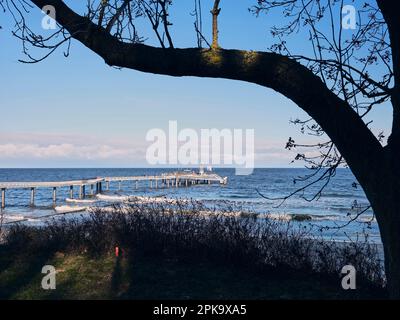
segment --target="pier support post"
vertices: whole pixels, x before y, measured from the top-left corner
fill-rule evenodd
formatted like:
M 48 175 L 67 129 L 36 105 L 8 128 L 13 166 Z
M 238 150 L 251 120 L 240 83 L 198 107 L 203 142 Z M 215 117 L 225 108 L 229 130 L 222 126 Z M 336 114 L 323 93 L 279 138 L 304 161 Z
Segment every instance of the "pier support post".
M 106 190 L 109 191 L 110 189 L 110 181 L 107 181 L 106 184 Z
M 118 190 L 119 191 L 121 191 L 121 187 L 122 181 L 119 181 Z
M 79 194 L 80 199 L 84 199 L 85 197 L 85 185 L 81 185 L 80 188 L 80 196 Z
M 73 186 L 70 186 L 70 199 L 73 199 L 74 195 L 73 190 Z
M 53 189 L 53 205 L 55 205 L 57 200 L 57 189 L 55 186 Z
M 135 187 L 137 190 L 138 188 L 138 180 L 136 180 Z
M 32 206 L 34 206 L 35 202 L 35 188 L 31 188 L 30 204 Z
M 154 181 L 150 180 L 150 187 L 152 190 L 153 186 L 153 182 Z
M 1 209 L 4 209 L 5 207 L 5 193 L 6 189 L 2 188 L 4 189 L 1 189 Z
M 91 196 L 95 195 L 94 194 L 94 186 L 92 183 L 90 186 L 91 191 L 90 192 Z
M 157 190 L 158 186 L 158 179 L 156 179 L 155 182 L 155 187 Z

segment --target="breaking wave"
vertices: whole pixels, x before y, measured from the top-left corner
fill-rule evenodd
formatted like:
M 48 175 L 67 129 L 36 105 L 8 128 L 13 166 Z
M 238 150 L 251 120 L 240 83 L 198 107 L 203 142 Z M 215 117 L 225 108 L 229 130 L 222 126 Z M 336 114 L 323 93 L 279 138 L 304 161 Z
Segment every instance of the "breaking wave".
M 86 204 L 94 203 L 98 200 L 94 199 L 75 199 L 67 198 L 64 200 L 68 203 L 79 203 L 77 204 L 81 203 Z
M 61 206 L 58 206 L 54 208 L 55 211 L 60 214 L 66 213 L 70 213 L 77 212 L 85 211 L 90 207 L 82 207 L 72 206 L 65 205 Z
M 259 216 L 269 219 L 284 221 L 296 221 L 300 222 L 315 221 L 341 221 L 346 222 L 351 218 L 344 215 L 338 215 L 334 214 L 328 215 L 303 214 L 286 213 L 267 213 Z M 366 215 L 360 217 L 355 221 L 362 222 L 376 222 L 375 217 Z
M 97 194 L 96 197 L 99 200 L 109 202 L 121 202 L 128 201 L 130 197 L 128 196 L 113 195 Z

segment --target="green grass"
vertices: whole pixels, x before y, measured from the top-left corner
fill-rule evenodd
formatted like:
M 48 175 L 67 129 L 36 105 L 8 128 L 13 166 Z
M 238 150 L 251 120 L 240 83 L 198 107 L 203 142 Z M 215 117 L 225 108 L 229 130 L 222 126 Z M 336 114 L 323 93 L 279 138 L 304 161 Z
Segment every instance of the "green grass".
M 57 252 L 53 257 L 46 259 L 42 256 L 40 258 L 32 256 L 20 257 L 7 268 L 0 273 L 0 285 L 1 283 L 0 297 L 10 299 L 94 299 L 111 298 L 109 285 L 111 277 L 110 272 L 113 268 L 114 263 L 112 257 L 105 257 L 101 259 L 96 259 L 90 258 L 84 255 L 65 255 Z M 56 290 L 43 290 L 41 287 L 41 281 L 44 274 L 41 273 L 42 266 L 47 264 L 54 266 L 57 271 L 56 278 L 57 282 L 57 286 Z
M 117 258 L 111 254 L 96 258 L 90 257 L 86 254 L 65 254 L 58 252 L 51 257 L 42 254 L 1 256 L 1 264 L 4 268 L 0 273 L 0 298 L 5 299 L 343 299 L 376 298 L 384 297 L 382 292 L 365 290 L 345 291 L 340 288 L 340 279 L 322 279 L 314 275 L 308 275 L 295 272 L 276 270 L 271 269 L 267 272 L 259 272 L 247 268 L 231 266 L 227 267 L 213 262 L 194 263 L 184 262 L 174 259 L 158 259 L 154 257 L 133 256 Z M 57 271 L 57 290 L 42 290 L 41 285 L 42 276 L 41 269 L 44 264 L 53 265 Z

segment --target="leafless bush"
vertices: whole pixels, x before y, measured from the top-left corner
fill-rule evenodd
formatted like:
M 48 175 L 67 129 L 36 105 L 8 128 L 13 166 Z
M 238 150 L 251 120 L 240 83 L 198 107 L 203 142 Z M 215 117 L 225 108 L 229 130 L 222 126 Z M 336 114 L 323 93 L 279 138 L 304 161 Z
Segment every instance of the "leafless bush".
M 185 261 L 210 261 L 227 265 L 245 266 L 262 270 L 291 270 L 331 277 L 338 277 L 343 266 L 352 265 L 356 268 L 358 281 L 374 286 L 384 287 L 384 274 L 377 247 L 367 242 L 352 242 L 348 243 L 328 241 L 312 235 L 309 228 L 301 227 L 289 222 L 281 222 L 259 217 L 255 214 L 233 211 L 221 208 L 210 209 L 197 202 L 183 203 L 179 202 L 173 205 L 132 203 L 128 205 L 116 206 L 111 210 L 98 209 L 88 217 L 84 218 L 53 220 L 43 227 L 35 228 L 22 225 L 16 225 L 10 228 L 7 234 L 7 245 L 16 248 L 28 246 L 50 250 L 83 251 L 93 255 L 100 255 L 111 251 L 117 245 L 130 254 L 173 258 Z

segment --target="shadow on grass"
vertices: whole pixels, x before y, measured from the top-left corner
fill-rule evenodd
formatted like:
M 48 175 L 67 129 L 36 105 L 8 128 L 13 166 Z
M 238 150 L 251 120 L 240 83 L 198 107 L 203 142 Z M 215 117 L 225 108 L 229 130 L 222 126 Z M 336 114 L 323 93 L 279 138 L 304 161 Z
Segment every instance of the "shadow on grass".
M 11 299 L 17 295 L 24 287 L 30 285 L 32 282 L 37 280 L 37 287 L 40 288 L 41 284 L 42 275 L 41 271 L 43 266 L 47 264 L 52 259 L 54 252 L 47 250 L 42 250 L 39 252 L 28 252 L 30 253 L 22 252 L 16 255 L 9 253 L 8 255 L 4 255 L 5 252 L 10 250 L 2 250 L 1 254 L 2 258 L 1 257 L 0 286 L 1 287 L 0 294 L 0 299 Z
M 274 268 L 262 270 L 248 266 L 222 263 L 218 261 L 190 260 L 182 260 L 178 258 L 137 254 L 136 257 L 131 253 L 123 258 L 123 263 L 117 262 L 114 272 L 115 276 L 114 281 L 118 281 L 118 295 L 114 295 L 114 298 L 127 299 L 185 300 L 190 299 L 235 299 L 246 300 L 253 299 L 260 300 L 269 299 L 273 300 L 280 299 L 381 299 L 385 297 L 385 291 L 374 287 L 359 286 L 360 290 L 346 291 L 341 288 L 341 280 L 336 277 L 321 277 L 288 269 L 278 270 Z M 127 286 L 125 290 L 120 291 L 122 286 Z
M 123 277 L 123 273 L 121 259 L 122 261 L 121 256 L 119 256 L 115 258 L 115 263 L 114 268 L 112 273 L 111 284 L 111 296 L 116 297 L 118 297 L 120 293 Z

